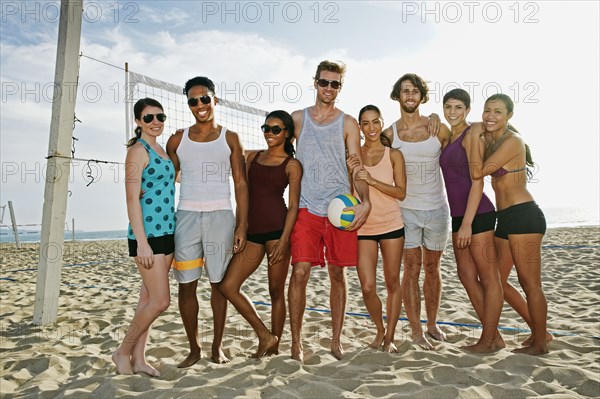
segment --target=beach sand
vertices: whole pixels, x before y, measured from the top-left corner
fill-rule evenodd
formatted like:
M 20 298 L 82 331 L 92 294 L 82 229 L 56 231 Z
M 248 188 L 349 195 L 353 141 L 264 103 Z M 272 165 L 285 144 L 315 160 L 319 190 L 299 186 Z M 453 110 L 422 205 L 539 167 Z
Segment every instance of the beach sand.
M 147 353 L 148 360 L 162 372 L 159 380 L 144 375 L 118 376 L 110 358 L 132 318 L 139 292 L 140 277 L 127 254 L 126 241 L 65 243 L 57 323 L 34 327 L 32 320 L 40 244 L 23 244 L 23 249 L 16 250 L 14 244 L 2 244 L 0 258 L 0 350 L 1 364 L 0 391 L 2 397 L 96 397 L 100 398 L 133 397 L 139 398 L 270 397 L 406 397 L 423 398 L 486 397 L 503 398 L 544 397 L 600 397 L 600 228 L 565 228 L 549 230 L 544 241 L 542 271 L 544 288 L 548 301 L 548 329 L 556 335 L 546 356 L 535 357 L 511 353 L 528 335 L 527 326 L 509 306 L 505 304 L 500 323 L 507 348 L 486 356 L 466 354 L 458 347 L 476 341 L 481 330 L 464 324 L 478 324 L 475 314 L 456 273 L 452 250 L 449 246 L 442 260 L 443 286 L 442 303 L 438 320 L 448 336 L 448 343 L 435 342 L 435 351 L 425 351 L 410 344 L 408 322 L 400 321 L 396 337 L 399 354 L 388 354 L 367 348 L 375 331 L 364 306 L 355 269 L 348 270 L 349 294 L 343 341 L 346 354 L 340 362 L 329 354 L 330 326 L 328 295 L 329 286 L 326 269 L 313 269 L 307 292 L 307 308 L 303 334 L 305 365 L 290 359 L 290 332 L 287 324 L 278 355 L 257 360 L 248 358 L 256 348 L 255 335 L 247 323 L 230 304 L 223 352 L 232 359 L 229 364 L 218 365 L 207 360 L 213 335 L 208 282 L 204 277 L 198 287 L 200 306 L 200 337 L 205 357 L 189 369 L 177 369 L 176 365 L 187 355 L 187 341 L 177 307 L 177 284 L 171 279 L 171 306 L 154 324 Z M 270 303 L 264 264 L 246 283 L 245 290 L 253 301 Z M 269 305 L 257 305 L 258 312 L 268 326 L 270 318 Z M 510 278 L 517 287 L 515 271 Z M 380 293 L 386 292 L 380 278 Z

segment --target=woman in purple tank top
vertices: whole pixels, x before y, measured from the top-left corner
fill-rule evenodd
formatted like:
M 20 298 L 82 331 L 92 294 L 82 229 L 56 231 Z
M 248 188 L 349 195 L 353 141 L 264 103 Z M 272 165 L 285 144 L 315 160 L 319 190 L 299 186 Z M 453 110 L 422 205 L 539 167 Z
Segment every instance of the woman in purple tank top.
M 503 295 L 494 240 L 494 230 L 496 218 L 493 204 L 483 192 L 483 180 L 472 180 L 470 165 L 475 162 L 481 163 L 483 159 L 472 159 L 476 156 L 470 153 L 471 146 L 480 146 L 482 152 L 483 144 L 470 133 L 470 125 L 465 121 L 470 109 L 470 98 L 468 93 L 460 88 L 447 92 L 443 99 L 444 116 L 451 127 L 452 135 L 450 141 L 444 148 L 440 157 L 440 164 L 444 178 L 452 217 L 452 239 L 458 274 L 479 319 L 483 327 L 481 337 L 476 344 L 462 347 L 467 351 L 477 353 L 490 353 L 506 346 L 497 329 L 503 303 Z
M 267 151 L 252 151 L 247 154 L 246 167 L 248 177 L 249 197 L 249 219 L 247 242 L 244 249 L 232 258 L 225 276 L 220 285 L 220 291 L 249 323 L 257 334 L 259 341 L 257 350 L 253 357 L 260 357 L 264 355 L 277 354 L 286 318 L 285 287 L 290 260 L 290 245 L 289 240 L 298 212 L 302 167 L 299 161 L 293 158 L 294 150 L 291 140 L 294 136 L 294 124 L 291 115 L 285 111 L 278 110 L 268 114 L 262 129 L 268 147 Z M 268 282 L 272 305 L 271 320 L 271 331 L 266 327 L 250 300 L 240 289 L 245 280 L 256 270 L 266 254 L 268 259 Z M 284 190 L 289 184 L 289 195 L 287 209 L 283 198 Z

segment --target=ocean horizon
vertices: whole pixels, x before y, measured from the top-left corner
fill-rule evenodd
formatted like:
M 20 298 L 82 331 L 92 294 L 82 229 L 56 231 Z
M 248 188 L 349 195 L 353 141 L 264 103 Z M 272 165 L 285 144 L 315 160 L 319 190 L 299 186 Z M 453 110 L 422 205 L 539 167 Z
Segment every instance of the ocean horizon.
M 543 209 L 546 217 L 548 228 L 575 227 L 600 227 L 600 217 L 598 211 L 581 208 L 557 207 Z M 127 229 L 120 230 L 93 231 L 79 230 L 75 230 L 75 235 L 70 231 L 65 231 L 64 238 L 66 242 L 72 240 L 81 241 L 127 239 Z M 20 242 L 40 242 L 40 230 L 33 228 L 24 228 L 19 230 L 19 238 Z M 14 242 L 14 235 L 11 228 L 6 227 L 0 227 L 0 243 Z

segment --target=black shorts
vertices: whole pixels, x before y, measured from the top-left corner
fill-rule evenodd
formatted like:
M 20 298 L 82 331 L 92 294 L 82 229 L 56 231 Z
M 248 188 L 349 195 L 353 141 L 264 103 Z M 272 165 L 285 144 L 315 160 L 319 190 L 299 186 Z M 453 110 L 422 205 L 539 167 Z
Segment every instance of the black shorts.
M 386 233 L 377 235 L 358 235 L 358 240 L 371 240 L 376 241 L 378 242 L 382 240 L 391 239 L 404 238 L 405 234 L 404 233 L 404 228 L 401 228 L 401 229 Z
M 283 230 L 277 230 L 279 231 L 274 231 L 270 232 L 253 234 L 247 234 L 247 240 L 260 245 L 264 245 L 267 241 L 278 240 L 281 236 L 283 232 Z
M 504 239 L 508 239 L 508 235 L 513 234 L 544 234 L 546 230 L 546 221 L 543 212 L 535 202 L 532 201 L 515 205 L 497 212 L 497 216 L 498 222 L 496 228 L 495 236 Z
M 165 254 L 167 255 L 172 253 L 175 251 L 174 234 L 164 235 L 166 236 L 147 238 L 148 242 L 154 254 Z M 133 257 L 137 256 L 137 241 L 135 240 L 128 239 L 129 255 Z
M 493 231 L 495 227 L 496 221 L 496 212 L 494 211 L 475 215 L 471 227 L 472 231 L 472 235 L 488 231 Z M 462 223 L 464 217 L 452 217 L 452 232 L 455 233 L 459 230 Z

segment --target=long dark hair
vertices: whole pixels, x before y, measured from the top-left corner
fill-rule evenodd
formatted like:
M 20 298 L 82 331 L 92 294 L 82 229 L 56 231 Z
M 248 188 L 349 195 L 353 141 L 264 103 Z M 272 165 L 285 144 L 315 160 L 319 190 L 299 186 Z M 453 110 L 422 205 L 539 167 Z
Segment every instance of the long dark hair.
M 137 120 L 141 120 L 143 110 L 148 106 L 157 107 L 164 111 L 163 107 L 157 100 L 150 98 L 142 98 L 135 103 L 134 108 L 134 118 Z M 139 139 L 141 137 L 142 131 L 141 127 L 139 125 L 134 129 L 135 136 L 129 140 L 127 144 L 126 143 L 127 148 L 133 146 Z
M 294 123 L 292 118 L 290 114 L 283 110 L 276 110 L 269 113 L 265 118 L 265 122 L 271 118 L 277 118 L 281 120 L 287 130 L 286 131 L 287 133 L 285 138 L 284 149 L 287 154 L 293 157 L 295 153 L 295 149 L 291 141 L 294 137 Z
M 486 100 L 485 104 L 491 101 L 502 101 L 507 109 L 508 113 L 513 113 L 514 109 L 514 103 L 512 99 L 507 95 L 502 93 L 498 93 L 491 96 Z M 534 162 L 532 158 L 530 147 L 525 143 L 525 157 L 527 169 L 527 173 L 528 177 L 532 177 L 533 173 L 530 168 L 534 167 Z M 520 135 L 519 131 L 515 127 L 509 123 L 507 127 L 512 131 Z
M 367 111 L 373 111 L 377 113 L 383 124 L 383 118 L 380 110 L 377 106 L 370 104 L 365 106 L 359 111 L 358 120 L 360 125 L 361 118 L 363 114 Z M 382 134 L 380 136 L 380 140 L 383 145 L 391 148 L 391 143 L 388 137 Z

